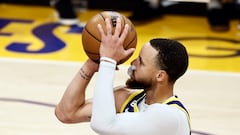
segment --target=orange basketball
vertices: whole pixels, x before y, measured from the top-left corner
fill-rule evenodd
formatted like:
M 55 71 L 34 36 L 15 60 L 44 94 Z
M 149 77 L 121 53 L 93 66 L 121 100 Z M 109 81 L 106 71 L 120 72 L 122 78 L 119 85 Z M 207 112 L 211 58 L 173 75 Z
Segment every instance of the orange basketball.
M 103 28 L 104 31 L 106 31 L 105 23 L 105 19 L 108 18 L 110 18 L 112 24 L 113 32 L 114 32 L 116 25 L 116 20 L 118 16 L 121 20 L 122 28 L 123 29 L 125 24 L 129 24 L 130 27 L 129 30 L 128 34 L 124 42 L 123 47 L 126 49 L 132 48 L 136 48 L 137 42 L 137 34 L 134 26 L 132 22 L 125 16 L 118 12 L 114 11 L 104 11 L 102 12 L 97 14 L 90 19 L 86 24 L 83 30 L 82 35 L 82 44 L 85 52 L 89 58 L 96 62 L 99 62 L 100 57 L 99 52 L 100 44 L 101 40 L 101 36 L 99 30 L 98 32 L 97 24 L 101 24 Z M 122 60 L 117 64 L 121 64 L 128 60 L 131 56 L 130 56 L 127 58 Z

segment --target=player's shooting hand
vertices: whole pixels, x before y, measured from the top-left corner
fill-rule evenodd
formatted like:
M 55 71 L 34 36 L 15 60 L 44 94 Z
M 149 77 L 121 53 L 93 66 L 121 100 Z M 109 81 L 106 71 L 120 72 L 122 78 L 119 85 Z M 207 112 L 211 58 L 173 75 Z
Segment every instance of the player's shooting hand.
M 118 62 L 123 59 L 127 57 L 134 52 L 135 48 L 131 48 L 127 50 L 124 49 L 123 44 L 126 37 L 128 33 L 129 26 L 127 23 L 124 27 L 123 31 L 122 32 L 121 22 L 120 18 L 117 18 L 117 22 L 116 27 L 114 32 L 109 18 L 107 18 L 105 22 L 106 22 L 106 32 L 105 32 L 100 24 L 98 24 L 98 29 L 101 35 L 100 54 L 101 57 L 108 57 L 113 59 L 117 61 Z

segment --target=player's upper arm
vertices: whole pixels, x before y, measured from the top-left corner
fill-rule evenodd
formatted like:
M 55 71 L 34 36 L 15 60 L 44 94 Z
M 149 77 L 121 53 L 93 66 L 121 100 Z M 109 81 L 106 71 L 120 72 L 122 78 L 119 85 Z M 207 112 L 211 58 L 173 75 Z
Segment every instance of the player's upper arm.
M 92 107 L 92 101 L 93 100 L 89 99 L 85 101 L 84 105 L 80 106 L 76 111 L 65 111 L 67 110 L 63 108 L 65 107 L 58 107 L 58 105 L 55 109 L 55 114 L 59 121 L 63 122 L 64 123 L 74 123 L 85 122 L 89 122 L 91 117 Z
M 90 122 L 91 118 L 92 110 L 92 99 L 88 99 L 84 102 L 86 103 L 80 107 L 79 108 L 76 112 L 67 112 L 63 110 L 59 110 L 59 108 L 64 108 L 62 107 L 57 107 L 55 110 L 55 114 L 56 116 L 61 122 L 66 123 L 75 123 L 86 122 Z M 117 112 L 120 112 L 121 107 L 126 99 L 127 99 L 131 92 L 127 89 L 123 87 L 116 87 L 114 91 L 115 99 L 115 103 Z
M 119 113 L 123 104 L 131 94 L 133 91 L 132 91 L 128 89 L 124 87 L 126 86 L 118 86 L 120 87 L 116 87 L 114 90 L 115 102 L 116 108 L 116 112 Z

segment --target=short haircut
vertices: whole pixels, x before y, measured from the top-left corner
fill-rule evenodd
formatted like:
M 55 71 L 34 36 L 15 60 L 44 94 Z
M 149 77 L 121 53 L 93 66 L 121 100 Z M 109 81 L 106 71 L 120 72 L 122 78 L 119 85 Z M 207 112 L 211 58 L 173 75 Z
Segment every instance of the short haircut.
M 179 42 L 175 40 L 169 39 L 160 38 L 157 38 L 150 40 L 150 45 L 158 51 L 158 53 L 156 57 L 156 63 L 159 67 L 161 69 L 166 71 L 169 77 L 169 82 L 173 83 L 180 77 L 185 73 L 188 67 L 188 54 L 186 48 Z

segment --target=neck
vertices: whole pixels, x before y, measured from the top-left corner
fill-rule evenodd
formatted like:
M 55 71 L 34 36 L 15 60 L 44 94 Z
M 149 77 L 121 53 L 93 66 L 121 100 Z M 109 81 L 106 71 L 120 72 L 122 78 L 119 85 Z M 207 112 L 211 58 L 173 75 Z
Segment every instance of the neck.
M 150 105 L 151 104 L 158 103 L 162 103 L 168 99 L 169 98 L 173 96 L 173 87 L 172 85 L 168 85 L 166 86 L 162 86 L 150 89 L 147 89 L 146 92 L 146 96 L 145 103 Z

